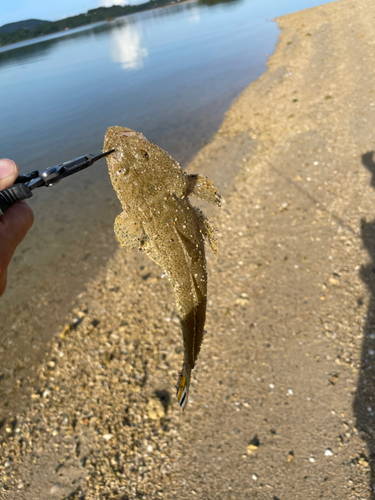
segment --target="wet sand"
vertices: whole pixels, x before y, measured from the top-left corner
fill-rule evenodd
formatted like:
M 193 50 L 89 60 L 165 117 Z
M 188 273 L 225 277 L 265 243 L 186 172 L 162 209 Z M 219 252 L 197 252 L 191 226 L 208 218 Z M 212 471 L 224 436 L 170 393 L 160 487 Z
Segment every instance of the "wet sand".
M 218 259 L 208 254 L 209 290 L 206 335 L 193 377 L 188 409 L 181 418 L 174 397 L 174 385 L 182 360 L 182 342 L 176 310 L 169 283 L 160 277 L 160 270 L 140 254 L 117 251 L 97 278 L 77 297 L 68 324 L 54 327 L 57 332 L 37 373 L 27 379 L 16 379 L 12 391 L 24 387 L 31 392 L 26 398 L 26 410 L 1 420 L 0 478 L 3 498 L 38 499 L 56 498 L 271 499 L 374 499 L 375 342 L 374 305 L 374 187 L 375 65 L 373 50 L 375 5 L 368 0 L 344 0 L 278 19 L 282 34 L 266 73 L 244 91 L 228 112 L 216 138 L 197 154 L 188 171 L 207 174 L 225 195 L 222 210 L 203 208 L 218 228 L 220 251 Z M 220 175 L 229 165 L 233 176 Z

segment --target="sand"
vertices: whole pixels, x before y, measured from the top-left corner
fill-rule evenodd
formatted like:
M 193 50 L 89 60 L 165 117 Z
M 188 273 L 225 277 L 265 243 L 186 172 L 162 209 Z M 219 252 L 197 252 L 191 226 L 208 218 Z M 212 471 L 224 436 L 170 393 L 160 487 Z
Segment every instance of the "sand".
M 209 290 L 206 335 L 193 378 L 188 411 L 181 417 L 174 396 L 174 385 L 182 359 L 182 341 L 170 283 L 160 277 L 160 270 L 141 254 L 118 251 L 99 275 L 77 299 L 68 324 L 56 326 L 56 334 L 33 378 L 19 380 L 12 390 L 25 386 L 29 391 L 26 410 L 2 419 L 0 464 L 1 498 L 40 500 L 53 498 L 118 499 L 152 498 L 171 499 L 374 499 L 375 345 L 374 293 L 375 273 L 374 191 L 375 61 L 373 56 L 375 5 L 369 0 L 344 0 L 277 19 L 282 31 L 277 48 L 269 60 L 267 72 L 244 91 L 232 106 L 214 140 L 199 152 L 188 170 L 210 176 L 225 196 L 222 210 L 203 208 L 218 228 L 220 250 L 218 259 L 208 254 Z

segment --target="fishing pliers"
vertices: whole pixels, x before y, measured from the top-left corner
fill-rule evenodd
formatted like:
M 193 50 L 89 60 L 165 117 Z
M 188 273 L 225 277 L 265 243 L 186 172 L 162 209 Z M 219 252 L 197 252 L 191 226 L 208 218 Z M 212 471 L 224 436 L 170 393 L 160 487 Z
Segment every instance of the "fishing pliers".
M 53 186 L 65 177 L 69 176 L 82 170 L 90 166 L 98 160 L 110 154 L 116 150 L 112 150 L 96 155 L 88 154 L 46 169 L 40 172 L 36 170 L 28 174 L 22 174 L 18 177 L 13 185 L 1 191 L 0 192 L 0 216 L 4 214 L 11 206 L 21 200 L 29 198 L 34 195 L 32 191 L 36 188 L 44 186 L 48 187 Z

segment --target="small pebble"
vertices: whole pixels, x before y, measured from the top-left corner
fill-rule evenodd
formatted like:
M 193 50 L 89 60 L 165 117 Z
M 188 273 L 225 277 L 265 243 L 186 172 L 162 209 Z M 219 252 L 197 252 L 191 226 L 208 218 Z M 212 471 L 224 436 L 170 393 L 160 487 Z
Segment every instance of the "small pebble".
M 149 399 L 147 406 L 147 411 L 148 417 L 152 420 L 157 420 L 163 418 L 165 415 L 165 411 L 163 406 L 161 402 L 157 397 L 151 396 Z
M 309 460 L 312 464 L 313 463 L 315 462 L 315 459 L 312 457 L 310 457 Z
M 61 489 L 61 487 L 60 483 L 56 483 L 51 487 L 50 492 L 52 494 L 56 494 L 60 493 Z
M 288 389 L 288 395 L 293 395 L 293 390 L 292 389 Z
M 341 285 L 340 284 L 340 281 L 338 279 L 334 278 L 330 278 L 329 281 L 332 285 L 337 286 Z
M 368 467 L 369 463 L 367 459 L 364 457 L 360 457 L 358 461 L 358 465 L 362 467 Z
M 258 446 L 257 446 L 253 444 L 249 444 L 246 449 L 246 453 L 249 455 L 254 454 L 258 451 Z
M 325 456 L 333 456 L 333 451 L 332 453 L 331 449 L 327 448 L 325 451 Z
M 259 477 L 255 474 L 254 475 L 253 473 L 252 478 L 255 482 L 258 478 Z
M 50 394 L 50 390 L 47 389 L 43 391 L 42 396 L 44 399 L 48 397 Z

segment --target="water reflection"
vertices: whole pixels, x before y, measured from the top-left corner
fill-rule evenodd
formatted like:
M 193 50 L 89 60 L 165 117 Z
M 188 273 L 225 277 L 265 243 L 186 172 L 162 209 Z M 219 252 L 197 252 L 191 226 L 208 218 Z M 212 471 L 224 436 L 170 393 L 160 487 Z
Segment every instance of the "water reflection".
M 26 63 L 34 62 L 46 56 L 53 56 L 53 48 L 55 52 L 59 45 L 63 45 L 68 41 L 75 39 L 79 39 L 90 38 L 94 34 L 96 37 L 101 35 L 105 36 L 105 32 L 109 29 L 108 23 L 105 22 L 94 25 L 86 26 L 67 31 L 32 39 L 9 46 L 0 47 L 0 68 L 8 66 L 17 66 Z
M 148 52 L 146 48 L 142 46 L 142 34 L 140 25 L 137 25 L 128 23 L 122 25 L 118 28 L 115 29 L 110 32 L 112 45 L 111 48 L 111 58 L 113 62 L 121 63 L 121 68 L 125 70 L 133 70 L 143 67 L 143 60 L 148 56 Z
M 196 24 L 200 22 L 201 20 L 200 12 L 198 7 L 195 6 L 189 10 L 188 13 L 188 22 L 192 24 Z
M 26 46 L 21 47 L 16 49 L 0 52 L 0 68 L 13 64 L 22 64 L 30 59 L 34 60 L 35 58 L 43 56 L 49 53 L 53 46 L 60 41 L 56 39 L 46 42 L 42 43 L 38 43 Z
M 198 0 L 198 5 L 213 6 L 219 4 L 235 4 L 240 3 L 244 0 Z

